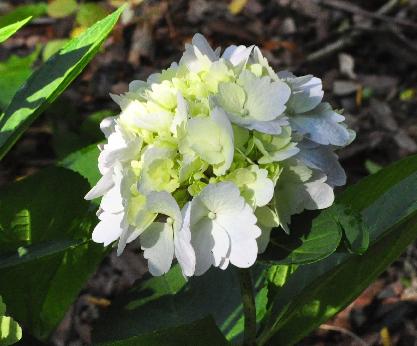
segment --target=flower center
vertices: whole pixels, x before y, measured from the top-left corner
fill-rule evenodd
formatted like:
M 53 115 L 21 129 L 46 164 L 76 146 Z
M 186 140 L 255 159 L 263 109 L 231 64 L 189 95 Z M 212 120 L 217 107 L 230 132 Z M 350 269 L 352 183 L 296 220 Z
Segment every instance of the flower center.
M 208 218 L 212 220 L 214 220 L 216 218 L 216 214 L 215 213 L 210 211 L 208 214 Z

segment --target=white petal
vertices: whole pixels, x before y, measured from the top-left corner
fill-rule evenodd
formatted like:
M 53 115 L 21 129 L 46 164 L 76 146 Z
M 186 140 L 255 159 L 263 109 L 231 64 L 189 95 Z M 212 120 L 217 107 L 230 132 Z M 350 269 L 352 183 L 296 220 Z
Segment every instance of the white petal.
M 100 222 L 96 226 L 92 234 L 92 241 L 99 243 L 103 243 L 105 247 L 118 239 L 121 234 L 123 230 L 121 225 L 123 217 L 123 213 L 116 214 L 106 213 L 100 213 Z
M 180 92 L 178 92 L 177 97 L 177 109 L 170 128 L 172 133 L 178 137 L 181 133 L 181 131 L 185 131 L 185 127 L 187 122 L 188 116 L 188 105 L 186 101 Z
M 115 122 L 116 117 L 106 117 L 108 118 L 104 118 L 100 123 L 100 128 L 107 139 L 113 131 L 114 133 L 116 123 Z
M 218 60 L 218 56 L 211 47 L 206 39 L 202 34 L 198 33 L 197 33 L 193 36 L 192 41 L 192 43 L 202 54 L 207 56 L 212 61 Z
M 322 99 L 324 94 L 322 87 L 321 79 L 308 75 L 306 76 L 291 78 L 287 80 L 287 81 L 291 87 L 292 91 L 291 97 L 287 105 L 288 108 L 295 113 L 303 113 L 309 111 L 318 106 Z
M 306 186 L 306 191 L 310 197 L 306 204 L 306 209 L 312 210 L 328 208 L 333 204 L 334 200 L 334 194 L 333 190 L 329 185 L 324 182 L 326 178 L 322 178 L 305 184 Z
M 287 84 L 281 81 L 274 81 L 271 83 L 270 77 L 263 77 L 259 78 L 250 72 L 245 70 L 240 75 L 238 81 L 244 88 L 247 94 L 247 98 L 245 107 L 249 112 L 251 118 L 263 121 L 271 121 L 284 112 L 286 108 L 285 104 L 290 97 L 291 91 Z
M 164 223 L 154 222 L 147 230 L 140 235 L 140 239 L 141 247 L 144 251 L 144 256 L 148 261 L 148 267 L 151 274 L 155 276 L 160 276 L 168 272 L 171 266 L 174 254 L 174 242 L 172 225 Z
M 222 139 L 223 140 L 223 144 L 225 159 L 223 164 L 219 166 L 214 168 L 214 173 L 219 176 L 224 174 L 230 167 L 233 160 L 234 152 L 234 136 L 232 127 L 230 122 L 227 116 L 223 110 L 217 107 L 211 112 L 211 117 L 214 121 L 222 130 L 225 134 Z
M 95 186 L 86 194 L 84 198 L 87 200 L 91 200 L 99 197 L 102 196 L 114 186 L 114 182 L 112 177 L 113 173 L 110 169 L 106 174 L 102 176 Z
M 175 255 L 181 268 L 182 272 L 184 276 L 190 276 L 194 275 L 196 264 L 196 259 L 194 250 L 191 244 L 190 218 L 191 204 L 187 203 L 182 210 L 182 214 L 183 218 L 182 227 L 179 231 L 174 233 L 174 247 Z
M 282 130 L 282 127 L 288 125 L 288 121 L 286 117 L 281 117 L 281 116 L 277 118 L 277 119 L 269 121 L 251 121 L 241 125 L 251 130 L 255 130 L 264 133 L 273 135 L 277 135 L 281 134 Z
M 254 192 L 255 204 L 256 206 L 260 207 L 264 206 L 269 203 L 273 196 L 274 190 L 274 185 L 271 179 L 267 178 L 268 172 L 264 169 L 259 169 L 259 167 L 255 165 L 250 167 L 251 171 L 256 174 L 256 179 L 254 183 L 248 185 L 249 189 L 250 189 Z
M 116 213 L 120 212 L 124 210 L 123 201 L 120 190 L 120 185 L 119 184 L 115 185 L 109 190 L 108 190 L 101 200 L 100 206 L 103 210 L 107 212 Z
M 174 229 L 179 230 L 182 225 L 182 215 L 179 207 L 174 197 L 170 193 L 163 191 L 159 192 L 151 192 L 147 197 L 147 210 L 152 213 L 163 214 L 170 217 L 174 220 Z
M 232 63 L 232 65 L 237 66 L 241 64 L 246 64 L 252 51 L 254 46 L 247 47 L 242 45 L 238 46 L 232 45 L 228 47 L 227 47 L 224 52 L 222 56 L 222 58 L 226 59 Z
M 213 220 L 212 230 L 212 234 L 214 241 L 214 245 L 212 251 L 214 259 L 214 266 L 220 266 L 224 259 L 230 257 L 230 239 L 228 234 L 225 229 L 216 223 L 216 220 Z
M 252 266 L 256 260 L 258 251 L 256 239 L 261 235 L 261 230 L 253 223 L 256 223 L 256 219 L 251 208 L 246 204 L 244 210 L 239 213 L 228 215 L 227 216 L 219 214 L 216 220 L 220 225 L 226 229 L 229 236 L 231 244 L 230 247 L 230 254 L 229 258 L 231 263 L 240 268 L 246 268 Z
M 269 243 L 270 239 L 270 235 L 272 228 L 270 227 L 259 226 L 259 227 L 261 230 L 261 236 L 257 238 L 258 252 L 259 254 L 264 252 L 266 249 Z
M 345 172 L 343 168 L 340 164 L 337 156 L 334 152 L 330 147 L 317 145 L 313 143 L 313 145 L 305 145 L 305 142 L 301 142 L 299 145 L 300 151 L 296 157 L 306 164 L 308 167 L 318 169 L 322 171 L 327 177 L 326 183 L 332 186 L 343 186 L 346 182 L 346 176 Z
M 192 226 L 192 238 L 191 242 L 195 252 L 196 260 L 196 265 L 194 274 L 198 276 L 204 274 L 214 263 L 214 258 L 212 253 L 212 249 L 214 245 L 214 240 L 212 234 L 212 224 L 210 219 L 204 218 L 199 222 Z
M 184 53 L 180 60 L 180 65 L 184 65 L 191 71 L 197 73 L 204 69 L 208 69 L 212 62 L 218 60 L 219 54 L 212 49 L 203 35 L 198 33 L 194 35 L 192 40 L 192 44 L 186 44 Z
M 240 195 L 240 191 L 234 183 L 230 182 L 222 182 L 220 183 L 207 185 L 201 192 L 193 201 L 193 208 L 194 206 L 194 200 L 201 201 L 203 205 L 208 209 L 206 210 L 216 213 L 220 212 L 225 213 L 235 212 L 237 210 L 242 210 L 244 206 L 244 199 Z M 192 214 L 195 212 L 192 210 Z M 193 214 L 191 217 L 193 218 Z
M 138 237 L 136 236 L 132 237 L 132 235 L 135 235 L 134 230 L 135 229 L 131 226 L 125 226 L 123 229 L 123 231 L 120 236 L 118 243 L 117 252 L 117 256 L 120 256 L 123 252 L 128 242 L 135 240 Z
M 319 144 L 328 145 L 344 146 L 349 143 L 351 136 L 346 127 L 340 124 L 345 118 L 332 110 L 329 104 L 323 103 L 311 111 L 303 114 L 290 117 L 290 121 L 293 128 L 300 133 L 309 137 L 309 139 Z

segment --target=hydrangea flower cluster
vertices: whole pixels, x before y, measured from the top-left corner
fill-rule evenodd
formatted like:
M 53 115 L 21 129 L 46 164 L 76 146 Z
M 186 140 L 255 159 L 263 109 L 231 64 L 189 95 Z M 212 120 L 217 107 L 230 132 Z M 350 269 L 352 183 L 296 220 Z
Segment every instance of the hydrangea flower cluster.
M 106 144 L 100 146 L 99 167 L 102 177 L 87 195 L 86 200 L 103 196 L 98 213 L 99 222 L 93 232 L 93 240 L 106 246 L 118 240 L 118 254 L 122 253 L 126 245 L 138 238 L 151 273 L 156 276 L 167 273 L 175 257 L 185 276 L 202 275 L 212 266 L 226 269 L 230 263 L 241 268 L 250 267 L 268 244 L 271 230 L 278 226 L 288 233 L 291 216 L 304 210 L 321 209 L 330 206 L 334 201 L 333 186 L 344 185 L 346 177 L 334 151 L 351 143 L 355 134 L 344 124 L 344 117 L 333 110 L 329 104 L 322 101 L 323 93 L 321 80 L 310 75 L 299 77 L 287 72 L 275 73 L 256 46 L 229 46 L 220 56 L 220 49 L 213 50 L 202 35 L 196 33 L 179 61 L 160 73 L 152 74 L 146 81 L 133 81 L 124 95 L 111 95 L 121 108 L 120 116 L 104 119 L 100 126 L 107 139 Z

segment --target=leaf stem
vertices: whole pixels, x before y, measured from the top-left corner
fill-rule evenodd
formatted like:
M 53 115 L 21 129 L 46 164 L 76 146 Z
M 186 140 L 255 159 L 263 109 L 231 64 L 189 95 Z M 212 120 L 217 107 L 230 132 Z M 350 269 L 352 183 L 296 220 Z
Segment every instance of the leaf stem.
M 257 329 L 256 322 L 256 309 L 253 286 L 250 268 L 242 269 L 244 268 L 238 268 L 240 287 L 242 299 L 243 306 L 244 320 L 244 335 L 243 346 L 256 346 L 256 333 Z

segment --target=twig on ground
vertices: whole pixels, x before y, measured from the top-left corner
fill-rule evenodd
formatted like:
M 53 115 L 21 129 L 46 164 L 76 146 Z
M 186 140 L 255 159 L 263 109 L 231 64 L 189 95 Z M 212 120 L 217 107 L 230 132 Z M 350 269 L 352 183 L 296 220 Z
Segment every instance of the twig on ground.
M 324 324 L 319 327 L 319 328 L 323 330 L 341 332 L 339 333 L 345 334 L 349 336 L 353 339 L 361 346 L 370 346 L 364 340 L 357 335 L 347 329 L 341 327 L 330 325 Z
M 310 54 L 306 57 L 305 62 L 313 62 L 337 52 L 354 43 L 357 37 L 361 36 L 361 31 L 366 31 L 359 24 L 351 29 L 353 30 L 349 32 L 344 36 L 320 49 Z M 379 8 L 375 13 L 370 14 L 375 15 L 378 17 L 382 16 L 385 18 L 393 19 L 390 17 L 385 16 L 385 14 L 390 12 L 397 4 L 399 0 L 390 0 Z M 367 13 L 370 13 L 354 5 L 338 0 L 319 0 L 319 3 L 329 6 L 330 3 L 336 4 L 337 3 L 350 9 L 355 8 L 355 11 L 363 11 Z M 415 24 L 417 28 L 417 23 L 415 23 Z M 334 8 L 337 6 L 333 6 Z
M 343 11 L 369 18 L 386 22 L 393 24 L 394 23 L 398 25 L 411 27 L 412 28 L 417 28 L 417 23 L 407 20 L 399 18 L 391 17 L 384 14 L 379 11 L 375 12 L 370 12 L 361 8 L 361 7 L 355 5 L 341 0 L 321 0 L 318 2 L 324 5 L 330 7 Z

